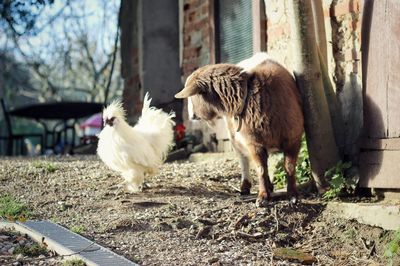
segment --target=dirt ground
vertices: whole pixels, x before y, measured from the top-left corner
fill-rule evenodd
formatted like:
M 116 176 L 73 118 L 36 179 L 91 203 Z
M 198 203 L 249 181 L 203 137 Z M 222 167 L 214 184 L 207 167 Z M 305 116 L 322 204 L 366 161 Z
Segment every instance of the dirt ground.
M 254 203 L 257 186 L 252 187 L 252 197 L 242 197 L 234 190 L 239 184 L 240 171 L 237 159 L 222 158 L 215 160 L 194 163 L 186 162 L 166 163 L 157 176 L 146 181 L 147 187 L 141 194 L 129 194 L 117 186 L 122 180 L 119 175 L 106 168 L 96 156 L 84 157 L 16 158 L 0 159 L 0 195 L 8 194 L 25 203 L 31 208 L 36 219 L 49 219 L 68 228 L 79 228 L 79 233 L 142 265 L 298 265 L 302 264 L 327 265 L 384 265 L 388 262 L 383 253 L 393 233 L 377 228 L 339 219 L 324 210 L 326 204 L 313 195 L 303 196 L 301 202 L 293 206 L 285 200 L 273 200 L 267 208 L 257 208 Z

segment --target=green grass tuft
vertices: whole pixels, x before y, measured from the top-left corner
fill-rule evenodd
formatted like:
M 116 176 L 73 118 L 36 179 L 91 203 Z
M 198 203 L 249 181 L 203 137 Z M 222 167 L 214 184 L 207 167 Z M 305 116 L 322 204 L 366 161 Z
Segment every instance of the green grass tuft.
M 34 161 L 32 164 L 32 166 L 38 169 L 42 169 L 49 173 L 52 173 L 58 170 L 58 166 L 54 163 L 53 162 L 41 161 Z
M 384 255 L 388 260 L 388 265 L 393 265 L 393 259 L 398 256 L 400 255 L 400 228 L 395 232 L 393 240 L 389 242 L 385 250 Z
M 62 265 L 65 266 L 85 266 L 87 265 L 84 261 L 80 259 L 75 259 L 75 258 L 73 259 L 65 260 Z
M 45 246 L 40 245 L 36 243 L 33 244 L 29 246 L 20 246 L 15 248 L 14 253 L 15 254 L 21 254 L 25 256 L 34 257 L 47 254 L 47 250 Z
M 80 234 L 84 233 L 86 230 L 84 226 L 82 225 L 78 225 L 80 226 L 72 226 L 70 229 L 71 231 L 75 233 Z
M 30 217 L 31 217 L 31 213 L 30 212 L 25 204 L 19 202 L 10 196 L 8 195 L 4 195 L 6 196 L 0 196 L 0 217 L 1 219 L 14 220 L 25 220 Z

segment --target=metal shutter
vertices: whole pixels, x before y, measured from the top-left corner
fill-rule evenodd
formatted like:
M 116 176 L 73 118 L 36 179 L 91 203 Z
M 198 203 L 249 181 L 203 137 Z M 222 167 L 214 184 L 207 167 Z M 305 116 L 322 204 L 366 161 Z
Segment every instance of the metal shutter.
M 218 37 L 218 54 L 219 62 L 224 63 L 233 63 L 235 64 L 242 60 L 252 56 L 253 51 L 252 26 L 252 1 L 248 0 L 218 0 L 217 3 Z

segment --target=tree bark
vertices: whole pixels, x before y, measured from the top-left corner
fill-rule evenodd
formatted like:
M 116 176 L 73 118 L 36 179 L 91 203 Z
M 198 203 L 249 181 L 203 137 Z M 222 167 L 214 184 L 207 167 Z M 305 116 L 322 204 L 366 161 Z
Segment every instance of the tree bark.
M 121 64 L 122 76 L 124 80 L 124 85 L 122 98 L 124 107 L 128 120 L 132 122 L 140 115 L 142 103 L 141 96 L 138 61 L 139 56 L 138 39 L 138 8 L 139 0 L 121 0 L 121 5 L 119 19 L 121 34 L 120 32 L 121 54 Z
M 314 27 L 316 36 L 316 40 L 324 63 L 326 65 L 328 64 L 327 57 L 328 59 L 327 52 L 327 44 L 326 37 L 325 24 L 323 10 L 322 0 L 312 0 L 312 11 L 314 23 Z
M 332 128 L 332 124 L 326 97 L 324 91 L 320 63 L 316 43 L 311 0 L 291 0 L 289 4 L 291 23 L 293 48 L 295 52 L 294 55 L 294 73 L 302 96 L 304 117 L 305 117 L 305 130 L 313 178 L 316 183 L 319 192 L 324 192 L 328 185 L 324 177 L 325 171 L 337 164 L 340 159 Z

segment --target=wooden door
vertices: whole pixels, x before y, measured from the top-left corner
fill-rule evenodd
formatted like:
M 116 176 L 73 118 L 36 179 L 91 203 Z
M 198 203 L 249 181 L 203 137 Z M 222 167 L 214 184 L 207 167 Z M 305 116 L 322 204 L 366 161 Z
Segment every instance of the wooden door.
M 364 111 L 364 137 L 361 143 L 360 168 L 361 180 L 360 184 L 365 187 L 386 188 L 400 188 L 400 1 L 396 0 L 366 0 L 364 4 L 363 21 L 363 27 L 362 32 L 363 36 L 362 45 L 363 61 Z

